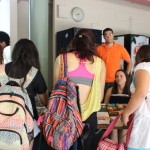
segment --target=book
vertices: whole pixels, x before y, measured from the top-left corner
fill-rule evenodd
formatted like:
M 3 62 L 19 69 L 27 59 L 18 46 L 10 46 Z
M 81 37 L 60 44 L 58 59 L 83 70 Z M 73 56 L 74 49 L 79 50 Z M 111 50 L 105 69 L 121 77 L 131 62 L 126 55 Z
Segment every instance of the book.
M 117 107 L 115 103 L 115 105 L 109 104 L 108 105 L 107 110 L 109 114 L 110 117 L 115 117 L 119 115 L 120 113 L 118 107 Z
M 123 114 L 122 113 L 126 107 L 128 105 L 126 104 L 116 104 L 117 109 L 119 112 L 119 114 Z
M 108 104 L 108 105 L 107 109 L 110 117 L 110 122 L 116 118 L 119 114 L 121 114 L 127 105 L 128 104 Z M 121 119 L 119 119 L 116 124 L 115 126 L 118 127 L 123 127 L 123 122 L 122 124 Z
M 118 104 L 118 103 L 114 105 L 110 104 L 109 103 L 107 109 L 110 116 L 116 116 L 122 113 L 126 107 L 128 105 L 126 104 Z
M 101 108 L 97 113 L 97 120 L 98 124 L 109 124 L 110 123 L 110 119 L 109 114 L 107 110 L 107 105 L 105 104 L 101 104 Z

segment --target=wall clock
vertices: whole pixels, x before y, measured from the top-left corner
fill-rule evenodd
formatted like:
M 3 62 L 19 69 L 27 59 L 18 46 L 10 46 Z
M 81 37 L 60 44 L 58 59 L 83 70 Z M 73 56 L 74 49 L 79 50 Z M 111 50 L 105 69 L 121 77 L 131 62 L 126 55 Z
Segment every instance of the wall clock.
M 84 18 L 84 12 L 81 8 L 77 7 L 74 7 L 71 12 L 71 14 L 73 18 L 76 22 L 79 22 L 83 20 Z

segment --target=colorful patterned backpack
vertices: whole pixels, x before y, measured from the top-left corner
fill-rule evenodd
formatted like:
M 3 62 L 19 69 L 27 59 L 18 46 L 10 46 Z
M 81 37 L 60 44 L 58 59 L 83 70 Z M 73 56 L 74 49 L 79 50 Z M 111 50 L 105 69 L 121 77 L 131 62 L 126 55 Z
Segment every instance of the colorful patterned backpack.
M 49 146 L 55 149 L 60 150 L 68 150 L 75 142 L 82 133 L 84 126 L 82 122 L 82 118 L 81 117 L 79 104 L 76 104 L 79 102 L 78 95 L 78 90 L 75 84 L 68 78 L 67 77 L 67 61 L 66 54 L 62 55 L 61 54 L 62 61 L 62 65 L 64 68 L 64 75 L 61 76 L 63 77 L 59 79 L 56 84 L 50 95 L 49 100 L 48 110 L 44 115 L 40 117 L 38 121 L 39 123 L 43 122 L 43 134 Z
M 37 72 L 37 69 L 33 67 L 31 69 L 27 75 L 26 78 L 27 79 L 24 85 L 23 90 L 20 86 L 20 83 L 22 83 L 22 79 L 16 79 L 8 77 L 5 72 L 5 65 L 0 65 L 0 84 L 1 82 L 0 91 L 0 149 L 7 150 L 27 150 L 31 141 L 33 138 L 33 124 L 34 126 L 33 118 L 33 114 L 31 102 L 29 97 L 25 88 L 30 84 L 32 80 L 35 76 Z

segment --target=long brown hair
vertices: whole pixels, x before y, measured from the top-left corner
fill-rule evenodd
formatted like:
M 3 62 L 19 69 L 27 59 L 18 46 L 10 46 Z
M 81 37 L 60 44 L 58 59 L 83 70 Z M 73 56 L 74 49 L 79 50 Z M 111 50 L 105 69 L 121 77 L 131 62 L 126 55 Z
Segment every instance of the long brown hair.
M 13 50 L 12 53 L 12 67 L 9 73 L 10 76 L 16 78 L 20 78 L 24 77 L 24 82 L 23 80 L 22 87 L 25 82 L 26 80 L 26 75 L 31 68 L 32 66 L 38 69 L 39 70 L 40 70 L 40 66 L 39 57 L 38 51 L 35 45 L 31 40 L 25 39 L 20 39 L 15 45 Z
M 92 30 L 88 29 L 80 29 L 77 34 L 76 34 L 74 38 L 71 42 L 67 48 L 67 51 L 71 52 L 72 51 L 76 51 L 77 53 L 77 57 L 81 59 L 88 59 L 90 61 L 94 62 L 94 58 L 93 55 L 95 55 L 96 44 L 94 35 L 93 34 Z
M 150 62 L 150 45 L 144 45 L 140 47 L 136 55 L 135 60 L 135 65 L 136 67 L 139 63 L 144 62 Z

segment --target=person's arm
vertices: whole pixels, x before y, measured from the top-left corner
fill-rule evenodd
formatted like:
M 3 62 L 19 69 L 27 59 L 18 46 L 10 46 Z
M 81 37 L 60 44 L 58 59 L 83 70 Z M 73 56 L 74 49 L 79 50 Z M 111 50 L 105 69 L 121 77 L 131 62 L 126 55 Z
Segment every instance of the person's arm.
M 135 91 L 132 95 L 131 99 L 130 99 L 128 104 L 124 111 L 123 112 L 121 119 L 124 125 L 127 125 L 128 119 L 129 121 L 129 116 L 137 110 L 141 105 L 145 99 L 148 91 L 150 79 L 150 76 L 148 71 L 141 69 L 137 71 L 136 71 L 135 75 L 136 79 L 136 87 Z
M 127 65 L 126 71 L 129 75 L 132 67 L 132 61 L 130 56 L 128 52 L 125 48 L 125 47 L 122 46 L 120 47 L 122 58 L 127 64 Z
M 41 102 L 43 106 L 47 106 L 48 104 L 48 97 L 46 92 L 47 90 L 47 86 L 43 76 L 41 72 L 39 71 L 38 71 L 36 76 L 35 76 L 33 84 L 34 90 L 34 92 L 38 95 Z
M 109 102 L 112 92 L 112 87 L 111 87 L 107 90 L 104 101 L 105 104 L 109 104 Z
M 127 62 L 126 60 L 127 66 L 126 71 L 129 75 L 132 67 L 132 60 L 130 58 Z
M 46 93 L 42 93 L 44 94 L 38 94 L 41 102 L 43 106 L 47 107 L 48 103 L 48 98 Z
M 60 60 L 61 62 L 60 58 L 61 60 L 60 56 L 60 54 L 56 59 L 54 67 L 54 80 L 53 84 L 54 86 L 60 77 L 61 73 L 61 68 L 60 67 L 61 63 Z
M 102 59 L 101 70 L 100 78 L 101 92 L 101 101 L 102 101 L 104 94 L 105 81 L 106 75 L 106 69 L 104 61 Z

